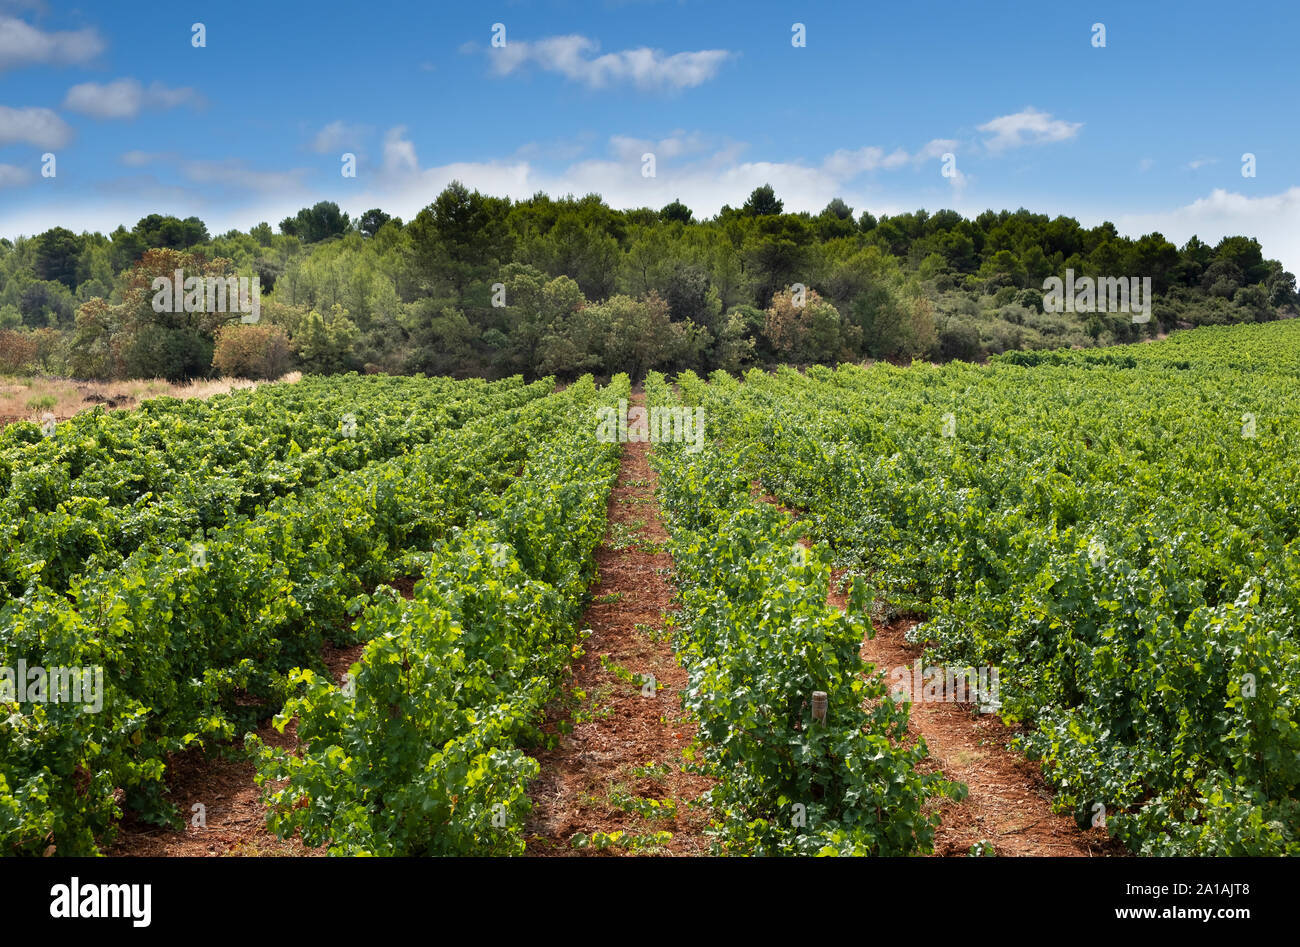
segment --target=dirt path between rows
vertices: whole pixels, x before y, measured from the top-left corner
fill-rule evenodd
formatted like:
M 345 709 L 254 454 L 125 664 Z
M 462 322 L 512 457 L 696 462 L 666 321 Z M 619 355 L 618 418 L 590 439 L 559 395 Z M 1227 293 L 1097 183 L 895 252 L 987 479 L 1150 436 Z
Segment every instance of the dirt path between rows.
M 695 728 L 682 709 L 680 695 L 687 682 L 686 672 L 677 664 L 663 616 L 673 605 L 673 590 L 668 578 L 672 560 L 661 548 L 666 539 L 654 493 L 656 476 L 647 461 L 648 443 L 626 443 L 617 482 L 609 501 L 607 538 L 596 554 L 599 579 L 583 621 L 591 633 L 564 689 L 565 697 L 554 705 L 543 728 L 556 739 L 555 747 L 536 754 L 542 771 L 529 790 L 534 807 L 526 833 L 527 854 L 540 856 L 653 854 L 692 855 L 708 853 L 708 813 L 695 802 L 712 782 L 689 768 L 682 754 L 694 738 Z M 575 845 L 596 833 L 624 833 L 616 843 Z M 653 696 L 646 696 L 645 675 L 654 675 Z M 644 395 L 636 394 L 630 404 L 644 404 Z M 572 732 L 561 732 L 571 719 Z
M 990 842 L 997 856 L 1092 856 L 1118 854 L 1123 849 L 1101 829 L 1079 830 L 1072 817 L 1052 812 L 1052 793 L 1038 766 L 1008 746 L 1015 733 L 1002 723 L 995 713 L 979 713 L 972 703 L 918 701 L 913 686 L 913 663 L 922 657 L 923 647 L 906 641 L 905 634 L 917 621 L 896 621 L 883 627 L 876 625 L 876 637 L 865 640 L 860 653 L 893 688 L 898 686 L 889 676 L 890 669 L 907 667 L 902 683 L 911 701 L 908 727 L 910 735 L 924 737 L 931 761 L 948 779 L 966 783 L 970 795 L 961 803 L 945 799 L 938 808 L 942 821 L 935 834 L 935 855 L 967 855 L 974 844 Z M 847 607 L 836 574 L 828 600 L 838 609 Z
M 911 702 L 908 725 L 909 736 L 924 738 L 930 757 L 925 765 L 942 773 L 945 778 L 967 784 L 969 795 L 960 803 L 945 799 L 937 806 L 942 822 L 935 832 L 934 854 L 938 856 L 966 856 L 976 844 L 991 843 L 996 856 L 1093 856 L 1125 854 L 1122 846 L 1099 828 L 1081 831 L 1071 817 L 1052 812 L 1053 794 L 1038 766 L 1008 746 L 1016 733 L 992 713 L 978 713 L 970 703 L 918 701 L 912 687 L 914 662 L 923 657 L 923 646 L 906 641 L 905 634 L 918 622 L 904 619 L 882 627 L 873 620 L 876 636 L 864 640 L 860 653 L 893 690 L 892 669 L 904 667 L 909 671 L 901 680 Z M 847 598 L 842 589 L 843 570 L 833 570 L 827 602 L 834 608 L 847 610 Z M 787 508 L 774 496 L 764 494 L 758 481 L 751 484 L 754 498 L 773 504 L 797 519 L 798 511 Z M 808 547 L 809 539 L 799 540 Z
M 307 847 L 297 835 L 283 840 L 267 828 L 267 808 L 254 781 L 255 764 L 243 754 L 243 738 L 238 738 L 225 753 L 207 753 L 197 749 L 172 756 L 167 762 L 167 798 L 179 808 L 187 824 L 180 830 L 149 824 L 128 813 L 119 826 L 119 835 L 103 854 L 116 857 L 325 856 L 327 847 Z M 338 683 L 362 654 L 364 644 L 339 647 L 327 643 L 321 656 Z M 281 734 L 269 719 L 260 723 L 255 732 L 268 746 L 297 749 L 296 720 L 291 720 Z

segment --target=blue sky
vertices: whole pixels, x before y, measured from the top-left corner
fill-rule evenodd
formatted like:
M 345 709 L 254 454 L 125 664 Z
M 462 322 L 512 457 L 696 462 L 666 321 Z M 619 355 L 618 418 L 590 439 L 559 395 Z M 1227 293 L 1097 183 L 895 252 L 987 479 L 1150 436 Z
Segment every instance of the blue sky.
M 1241 232 L 1260 237 L 1266 252 L 1300 273 L 1300 127 L 1294 117 L 1300 82 L 1294 54 L 1300 6 L 1291 2 L 1073 2 L 743 3 L 637 0 L 479 4 L 276 0 L 173 3 L 0 1 L 0 234 L 12 236 L 58 226 L 106 231 L 152 212 L 199 215 L 214 233 L 279 220 L 306 204 L 329 198 L 355 213 L 377 205 L 408 220 L 452 178 L 497 195 L 599 191 L 613 206 L 661 206 L 678 197 L 704 216 L 769 181 L 790 210 L 819 210 L 835 195 L 876 214 L 951 206 L 969 215 L 991 207 L 1069 214 L 1090 225 L 1109 218 L 1133 236 L 1156 229 L 1177 242 Z M 355 179 L 339 173 L 345 151 L 359 159 Z M 792 47 L 792 24 L 805 24 L 807 46 Z M 642 175 L 642 154 L 655 153 L 655 177 Z M 493 23 L 505 26 L 505 47 L 492 48 Z M 1246 152 L 1256 155 L 1256 177 L 1241 175 Z M 206 27 L 206 47 L 191 44 L 196 21 Z M 941 175 L 943 153 L 954 154 L 956 175 Z M 46 153 L 55 154 L 56 176 L 40 175 Z M 1093 47 L 1094 23 L 1105 24 L 1106 46 Z

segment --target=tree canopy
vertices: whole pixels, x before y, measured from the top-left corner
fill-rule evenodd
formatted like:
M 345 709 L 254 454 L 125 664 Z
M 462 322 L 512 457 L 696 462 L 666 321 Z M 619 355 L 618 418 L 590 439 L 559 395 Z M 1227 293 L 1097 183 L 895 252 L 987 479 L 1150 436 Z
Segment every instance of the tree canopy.
M 770 185 L 756 187 L 743 205 L 701 220 L 679 199 L 660 209 L 614 210 L 596 194 L 555 198 L 541 193 L 520 201 L 494 197 L 453 181 L 408 223 L 375 207 L 352 219 L 333 202 L 322 201 L 280 221 L 279 234 L 266 222 L 212 237 L 201 220 L 153 214 L 106 236 L 57 227 L 31 238 L 0 242 L 0 333 L 48 332 L 39 345 L 14 336 L 6 350 L 42 353 L 30 370 L 60 370 L 104 376 L 128 371 L 183 378 L 208 372 L 222 319 L 164 320 L 138 306 L 139 283 L 165 263 L 159 252 L 179 254 L 186 271 L 260 277 L 264 319 L 280 333 L 226 333 L 222 364 L 281 364 L 285 344 L 303 369 L 499 375 L 725 368 L 869 358 L 979 359 L 1008 349 L 1095 345 L 1128 341 L 1183 326 L 1267 320 L 1296 313 L 1296 278 L 1249 236 L 1233 235 L 1211 245 L 1194 236 L 1179 248 L 1158 232 L 1125 238 L 1110 222 L 1086 229 L 1076 219 L 1017 210 L 986 211 L 969 220 L 951 209 L 876 215 L 835 198 L 819 213 L 788 213 Z M 1071 272 L 1077 277 L 1150 277 L 1155 296 L 1150 323 L 1134 323 L 1127 313 L 1043 311 L 1043 281 Z M 278 346 L 273 353 L 252 352 L 255 344 Z

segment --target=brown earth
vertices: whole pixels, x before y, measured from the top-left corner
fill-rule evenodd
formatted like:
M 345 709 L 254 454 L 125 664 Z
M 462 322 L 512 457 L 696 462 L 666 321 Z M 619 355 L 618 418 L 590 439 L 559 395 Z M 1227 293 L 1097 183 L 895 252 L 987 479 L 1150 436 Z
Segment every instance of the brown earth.
M 297 836 L 282 840 L 266 827 L 267 808 L 254 781 L 255 764 L 243 756 L 243 739 L 239 738 L 223 753 L 194 750 L 172 756 L 167 762 L 167 799 L 179 807 L 187 823 L 182 831 L 144 823 L 129 812 L 120 824 L 117 840 L 103 853 L 110 856 L 181 857 L 229 856 L 325 856 L 327 847 L 308 848 Z M 360 660 L 365 644 L 337 646 L 328 642 L 322 650 L 322 659 L 340 685 L 351 666 Z M 254 731 L 267 746 L 297 749 L 296 720 L 291 720 L 281 734 L 268 719 Z M 414 580 L 397 578 L 392 584 L 409 600 Z M 195 804 L 201 804 L 206 825 L 195 825 Z
M 997 856 L 1084 856 L 1124 854 L 1124 848 L 1101 829 L 1080 830 L 1071 817 L 1053 812 L 1053 794 L 1039 767 L 1009 746 L 1017 731 L 1003 724 L 995 713 L 980 713 L 973 703 L 914 701 L 911 672 L 915 661 L 923 657 L 923 646 L 906 641 L 906 632 L 919 623 L 915 620 L 897 620 L 882 627 L 872 619 L 875 636 L 864 640 L 860 654 L 893 689 L 889 671 L 902 666 L 909 670 L 901 680 L 911 702 L 908 726 L 909 737 L 924 738 L 929 755 L 928 766 L 948 779 L 964 783 L 970 792 L 961 803 L 945 799 L 937 806 L 942 822 L 935 832 L 934 855 L 965 857 L 976 843 L 990 842 Z M 834 570 L 827 604 L 844 611 L 848 601 L 842 590 L 843 570 Z M 799 513 L 782 505 L 774 495 L 764 495 L 758 482 L 751 483 L 754 496 L 795 517 Z
M 542 771 L 529 790 L 534 807 L 526 833 L 527 854 L 544 856 L 598 854 L 594 847 L 574 848 L 573 836 L 620 832 L 638 837 L 647 848 L 611 844 L 603 854 L 707 854 L 708 812 L 696 802 L 712 781 L 691 770 L 682 753 L 693 741 L 696 729 L 681 708 L 680 696 L 688 675 L 677 663 L 664 623 L 664 613 L 672 608 L 671 559 L 661 548 L 667 538 L 654 496 L 656 476 L 647 461 L 648 443 L 626 443 L 608 511 L 609 534 L 596 555 L 599 579 L 583 621 L 591 632 L 565 686 L 565 697 L 550 709 L 544 730 L 554 736 L 555 746 L 537 755 Z M 644 800 L 670 800 L 676 807 L 672 817 L 648 817 L 629 810 L 646 804 Z M 654 697 L 643 696 L 642 685 L 624 678 L 629 674 L 655 676 Z M 656 844 L 648 837 L 657 832 L 672 832 L 672 839 Z M 631 404 L 644 404 L 643 394 L 632 397 Z
M 935 833 L 935 854 L 965 856 L 976 843 L 990 842 L 997 856 L 1084 856 L 1118 854 L 1123 849 L 1101 829 L 1080 830 L 1072 818 L 1052 811 L 1053 794 L 1038 766 L 1008 746 L 1017 732 L 1003 724 L 995 713 L 980 713 L 973 703 L 914 701 L 911 673 L 914 661 L 922 657 L 923 647 L 906 641 L 905 633 L 918 622 L 910 619 L 876 627 L 876 636 L 863 641 L 861 655 L 893 687 L 888 671 L 901 666 L 909 669 L 902 682 L 911 702 L 908 727 L 909 734 L 924 738 L 932 763 L 946 778 L 967 784 L 969 795 L 960 803 L 944 799 L 938 810 L 942 821 Z M 847 604 L 834 580 L 829 601 L 841 609 Z

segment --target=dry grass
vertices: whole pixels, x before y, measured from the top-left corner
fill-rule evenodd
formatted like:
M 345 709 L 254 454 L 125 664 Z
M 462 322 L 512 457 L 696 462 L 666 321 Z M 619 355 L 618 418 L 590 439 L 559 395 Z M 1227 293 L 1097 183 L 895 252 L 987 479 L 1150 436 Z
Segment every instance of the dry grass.
M 22 378 L 0 376 L 0 423 L 20 419 L 38 420 L 47 412 L 61 420 L 100 404 L 110 409 L 129 409 L 148 399 L 165 396 L 180 398 L 208 398 L 215 395 L 269 383 L 235 378 L 224 378 L 179 384 L 160 379 L 144 379 L 115 382 L 83 382 L 70 379 L 36 377 Z M 272 383 L 293 383 L 301 378 L 301 372 L 291 372 Z

